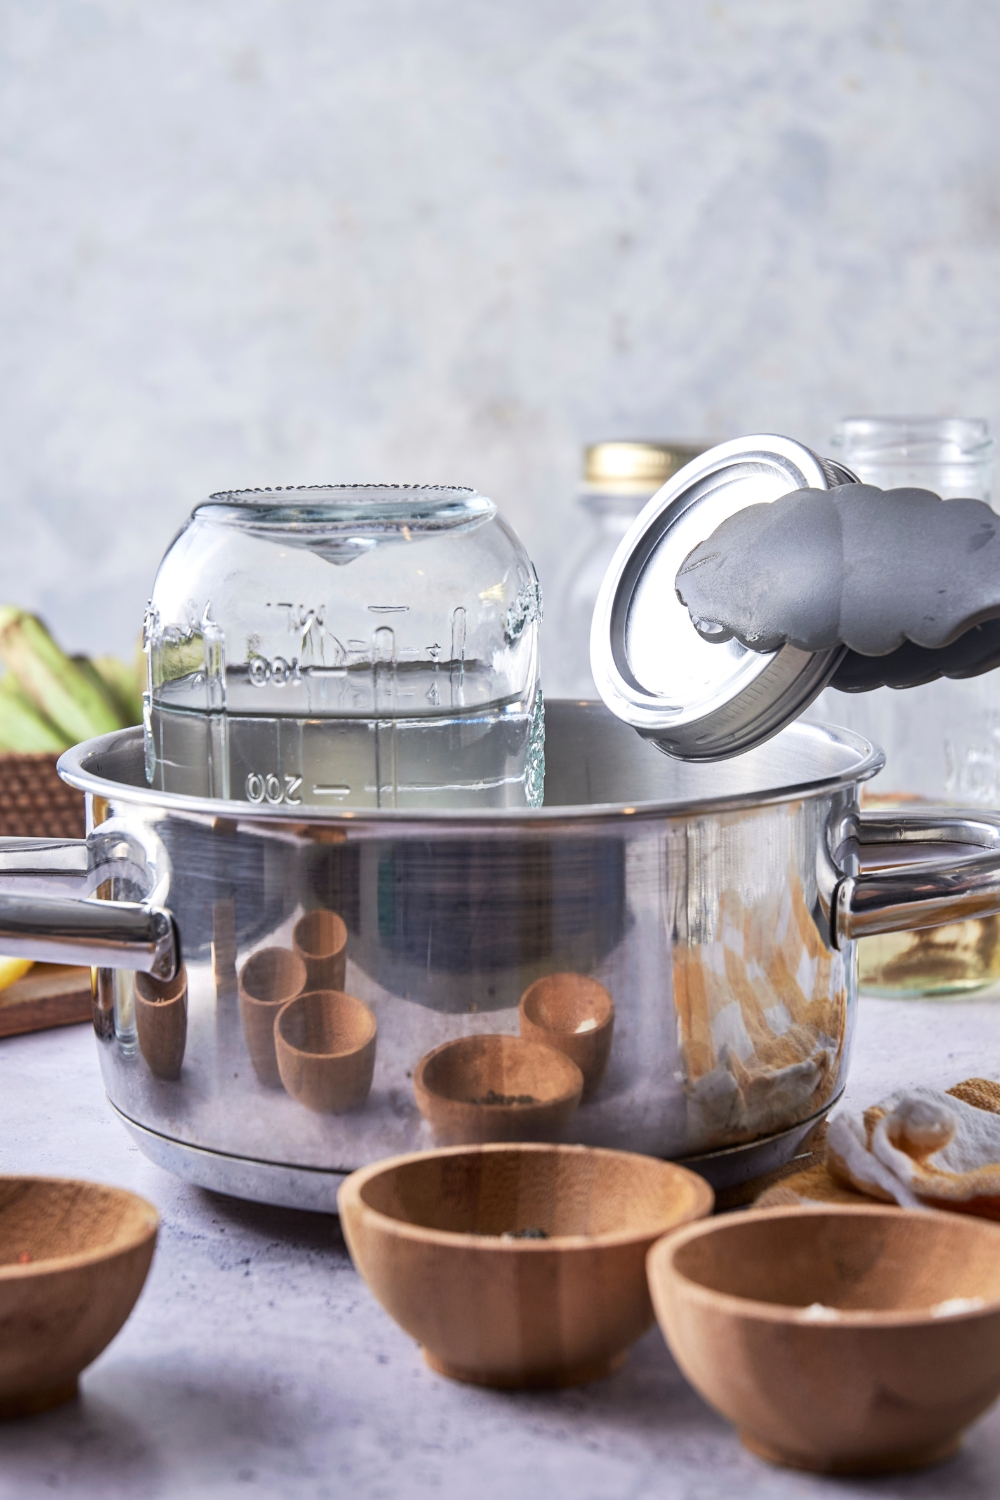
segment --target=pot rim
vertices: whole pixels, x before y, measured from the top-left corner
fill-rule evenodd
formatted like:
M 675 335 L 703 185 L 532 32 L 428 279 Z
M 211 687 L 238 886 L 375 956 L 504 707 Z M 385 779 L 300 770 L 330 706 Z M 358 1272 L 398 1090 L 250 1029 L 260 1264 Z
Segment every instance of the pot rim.
M 61 754 L 56 766 L 60 776 L 71 786 L 91 796 L 216 819 L 288 825 L 312 824 L 342 828 L 345 837 L 350 826 L 375 825 L 391 829 L 414 825 L 428 831 L 475 827 L 514 831 L 529 828 L 549 829 L 562 825 L 582 827 L 592 823 L 619 822 L 625 817 L 648 818 L 704 815 L 772 805 L 830 793 L 874 777 L 886 763 L 883 751 L 855 732 L 835 725 L 799 722 L 788 727 L 782 734 L 834 741 L 853 751 L 859 759 L 843 770 L 778 787 L 717 797 L 670 800 L 554 805 L 531 808 L 457 809 L 322 808 L 311 805 L 271 805 L 185 795 L 108 779 L 86 768 L 88 761 L 106 751 L 141 741 L 143 726 L 134 726 L 84 741 Z

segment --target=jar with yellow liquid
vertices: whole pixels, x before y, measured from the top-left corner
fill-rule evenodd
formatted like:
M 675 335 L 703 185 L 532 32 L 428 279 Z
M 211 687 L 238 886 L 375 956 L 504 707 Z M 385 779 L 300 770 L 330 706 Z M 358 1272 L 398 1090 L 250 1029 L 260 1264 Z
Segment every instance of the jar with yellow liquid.
M 887 766 L 861 797 L 865 807 L 884 808 L 916 803 L 1000 809 L 1000 675 L 995 671 L 965 680 L 943 679 L 904 691 L 884 687 L 868 693 L 847 694 L 829 688 L 815 704 L 812 715 L 856 730 L 885 749 Z M 962 418 L 853 418 L 843 419 L 832 442 L 837 459 L 863 482 L 884 489 L 910 487 L 930 490 L 945 499 L 964 497 L 990 501 L 993 445 L 986 421 Z M 884 996 L 989 997 L 992 989 L 1000 999 L 1000 918 L 994 916 L 926 930 L 863 939 L 859 945 L 859 975 L 861 992 Z M 891 859 L 900 863 L 898 848 Z

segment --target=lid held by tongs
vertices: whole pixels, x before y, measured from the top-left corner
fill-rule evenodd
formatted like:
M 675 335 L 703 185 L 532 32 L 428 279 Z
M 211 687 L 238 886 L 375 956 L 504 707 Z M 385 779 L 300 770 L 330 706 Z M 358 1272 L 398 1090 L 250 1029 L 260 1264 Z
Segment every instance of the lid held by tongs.
M 787 437 L 764 435 L 733 440 L 713 447 L 684 466 L 650 499 L 621 542 L 601 585 L 591 630 L 591 667 L 599 691 L 608 708 L 669 754 L 685 760 L 717 760 L 739 754 L 770 738 L 801 714 L 829 681 L 846 648 L 810 653 L 787 644 L 768 654 L 751 651 L 735 639 L 714 643 L 702 638 L 676 593 L 675 576 L 688 554 L 726 519 L 749 505 L 768 503 L 801 488 L 825 489 L 855 480 L 851 473 Z

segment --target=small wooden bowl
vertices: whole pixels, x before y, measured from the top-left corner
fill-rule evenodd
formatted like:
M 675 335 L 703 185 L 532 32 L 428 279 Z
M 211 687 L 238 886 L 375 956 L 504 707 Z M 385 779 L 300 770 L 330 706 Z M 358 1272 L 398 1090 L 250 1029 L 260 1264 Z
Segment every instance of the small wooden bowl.
M 293 933 L 293 947 L 307 966 L 307 989 L 311 991 L 330 991 L 343 992 L 346 974 L 346 948 L 348 935 L 345 923 L 337 913 L 322 908 L 306 913 L 296 924 Z
M 414 1072 L 413 1082 L 417 1105 L 441 1141 L 459 1143 L 550 1139 L 564 1127 L 580 1103 L 584 1077 L 576 1064 L 554 1048 L 519 1037 L 487 1034 L 464 1037 L 446 1042 L 421 1058 Z
M 579 1067 L 584 1077 L 583 1101 L 588 1100 L 597 1089 L 606 1069 L 611 1049 L 615 1009 L 611 995 L 599 982 L 585 975 L 574 973 L 557 973 L 540 978 L 524 992 L 519 1003 L 520 1033 L 522 1037 L 548 1045 L 561 1051 Z
M 347 1243 L 356 1267 L 386 1311 L 424 1347 L 424 1358 L 433 1369 L 454 1379 L 503 1388 L 563 1386 L 599 1378 L 620 1367 L 630 1346 L 653 1322 L 644 1269 L 647 1247 L 668 1229 L 711 1212 L 714 1195 L 704 1180 L 683 1168 L 636 1154 L 580 1147 L 520 1144 L 454 1148 L 395 1158 L 354 1172 L 339 1189 L 338 1206 Z M 501 1238 L 525 1230 L 544 1231 L 547 1238 Z
M 145 973 L 135 972 L 133 990 L 137 1036 L 140 1050 L 150 1070 L 156 1077 L 166 1080 L 176 1080 L 180 1075 L 186 1045 L 188 1000 L 186 972 L 182 964 L 173 979 L 164 983 Z
M 964 1429 L 1000 1395 L 1000 1226 L 964 1215 L 876 1206 L 825 1206 L 752 1211 L 684 1230 L 653 1247 L 648 1259 L 649 1285 L 660 1326 L 681 1369 L 704 1398 L 738 1427 L 743 1443 L 761 1457 L 792 1467 L 826 1473 L 861 1473 L 912 1468 L 937 1461 L 957 1450 Z M 937 1316 L 932 1310 L 953 1299 L 982 1299 L 967 1311 Z
M 152 1258 L 159 1221 L 153 1205 L 127 1191 L 82 1181 L 9 1176 L 0 1179 L 0 1418 L 38 1413 L 73 1397 L 80 1372 L 100 1354 L 124 1324 L 144 1284 Z
M 316 1112 L 340 1114 L 363 1106 L 371 1087 L 376 1053 L 377 1027 L 375 1016 L 362 1001 L 342 992 L 322 991 L 306 993 L 289 1002 L 278 1012 L 273 1025 L 280 1078 L 286 1090 L 304 1106 Z
M 304 991 L 307 980 L 307 972 L 304 960 L 291 950 L 278 947 L 260 949 L 247 960 L 240 972 L 238 984 L 240 1011 L 244 1036 L 254 1071 L 260 1082 L 269 1087 L 281 1087 L 281 1081 L 275 1047 L 275 1020 L 279 1009 Z

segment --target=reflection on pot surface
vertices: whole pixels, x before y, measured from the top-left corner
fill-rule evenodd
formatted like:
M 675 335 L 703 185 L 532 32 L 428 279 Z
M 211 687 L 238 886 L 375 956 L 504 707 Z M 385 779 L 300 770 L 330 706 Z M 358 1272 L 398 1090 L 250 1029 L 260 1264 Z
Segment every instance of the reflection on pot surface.
M 445 1043 L 420 1060 L 414 1075 L 414 1092 L 419 1107 L 441 1144 L 466 1144 L 496 1141 L 549 1141 L 560 1138 L 583 1096 L 584 1079 L 581 1069 L 557 1049 L 519 1037 L 491 1034 L 459 1038 Z
M 544 1119 L 494 1096 L 562 1097 L 565 1092 L 491 1081 L 467 1090 L 451 1069 L 441 1092 L 464 1107 L 500 1110 L 509 1139 L 520 1110 L 531 1135 L 677 1158 L 713 1154 L 713 1181 L 785 1160 L 843 1087 L 856 997 L 855 935 L 1000 910 L 1000 819 L 928 815 L 879 822 L 858 815 L 858 786 L 881 762 L 865 741 L 814 725 L 797 725 L 748 755 L 711 765 L 673 762 L 598 705 L 549 705 L 544 807 L 476 813 L 287 810 L 182 798 L 146 787 L 140 733 L 128 730 L 66 754 L 63 771 L 88 793 L 93 830 L 86 845 L 0 846 L 0 925 L 5 943 L 29 929 L 20 951 L 51 957 L 45 922 L 22 892 L 32 878 L 59 888 L 60 932 L 82 931 L 73 962 L 99 948 L 94 1022 L 108 1096 L 150 1156 L 193 1180 L 244 1196 L 332 1209 L 339 1173 L 436 1143 L 437 1123 L 417 1101 L 418 1066 L 438 1049 L 467 1039 L 474 1052 L 532 1047 L 579 1077 L 580 1097 Z M 169 977 L 179 948 L 187 981 L 186 1031 L 179 1077 L 156 1076 L 129 962 Z M 858 875 L 858 842 L 936 840 L 965 843 L 965 861 L 909 865 L 910 874 Z M 317 955 L 342 983 L 309 986 L 310 942 Z
M 483 1046 L 528 1045 L 584 1074 L 583 1097 L 543 1118 L 530 1106 L 508 1105 L 502 1125 L 444 1126 L 454 1139 L 518 1138 L 520 1113 L 528 1137 L 576 1141 L 677 1158 L 764 1138 L 810 1120 L 836 1097 L 844 1078 L 853 990 L 851 945 L 842 953 L 829 940 L 829 900 L 839 873 L 833 842 L 856 805 L 856 782 L 829 785 L 831 776 L 856 777 L 867 752 L 815 727 L 798 729 L 740 761 L 713 767 L 674 764 L 597 706 L 554 705 L 549 715 L 547 805 L 540 813 L 488 820 L 383 815 L 290 822 L 278 816 L 212 816 L 149 791 L 108 797 L 97 809 L 148 853 L 145 889 L 136 872 L 101 888 L 120 899 L 154 893 L 177 921 L 187 969 L 187 1039 L 182 1077 L 168 1085 L 142 1065 L 131 1007 L 118 1005 L 113 1032 L 99 1047 L 109 1096 L 125 1118 L 168 1142 L 278 1168 L 337 1173 L 441 1140 L 441 1122 L 415 1093 L 417 1066 L 443 1044 L 479 1037 Z M 357 1039 L 365 1079 L 340 1086 L 320 1077 L 337 1018 L 307 1015 L 310 963 L 334 964 L 344 992 L 372 1023 Z M 143 787 L 139 740 L 118 748 L 105 774 Z M 781 795 L 783 786 L 826 774 L 828 784 L 812 795 Z M 490 1084 L 459 1094 L 484 1116 L 490 1112 Z M 731 803 L 716 812 L 695 801 L 710 791 Z M 752 806 L 732 805 L 749 787 L 762 795 Z M 492 1086 L 497 1097 L 538 1090 Z M 341 986 L 324 985 L 331 1006 Z
M 570 973 L 553 973 L 535 982 L 522 995 L 519 1006 L 521 1037 L 542 1043 L 563 1053 L 580 1068 L 584 1080 L 583 1099 L 589 1099 L 595 1093 L 603 1078 L 610 1055 L 614 1022 L 614 1003 L 606 988 L 585 975 Z
M 313 990 L 343 991 L 346 968 L 347 928 L 342 918 L 335 911 L 319 908 L 307 913 L 296 923 L 293 933 L 294 950 L 306 966 L 306 988 Z
M 183 964 L 171 981 L 159 981 L 144 973 L 136 974 L 134 980 L 134 1009 L 138 1046 L 151 1072 L 158 1078 L 174 1080 L 180 1077 L 186 1043 L 187 1019 L 187 980 Z
M 280 1080 L 289 1094 L 307 1108 L 319 1113 L 341 1114 L 361 1107 L 366 1101 L 371 1086 L 376 1055 L 377 1023 L 369 1007 L 352 995 L 334 991 L 310 991 L 283 1005 L 274 1022 L 274 1037 Z
M 259 1081 L 269 1087 L 281 1087 L 275 1039 L 275 1025 L 279 1011 L 305 989 L 307 981 L 306 962 L 296 953 L 278 946 L 260 949 L 243 965 L 239 975 L 240 1010 L 244 1036 L 251 1063 Z
M 832 1101 L 847 1034 L 848 992 L 843 957 L 825 945 L 807 901 L 793 861 L 784 889 L 747 904 L 738 889 L 723 891 L 716 918 L 704 942 L 677 945 L 673 957 L 674 998 L 678 1019 L 687 1095 L 689 1138 L 708 1144 L 745 1142 L 815 1114 Z

